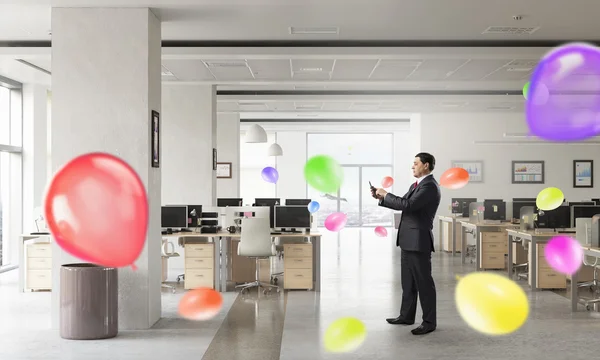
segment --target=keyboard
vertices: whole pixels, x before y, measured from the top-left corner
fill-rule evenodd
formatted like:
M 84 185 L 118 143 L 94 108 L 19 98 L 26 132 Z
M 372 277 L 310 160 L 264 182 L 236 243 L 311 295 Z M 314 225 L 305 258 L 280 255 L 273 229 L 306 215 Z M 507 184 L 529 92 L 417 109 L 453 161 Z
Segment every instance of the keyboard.
M 192 230 L 188 229 L 180 229 L 180 232 L 192 232 Z
M 281 232 L 271 232 L 271 235 L 283 235 L 283 233 Z

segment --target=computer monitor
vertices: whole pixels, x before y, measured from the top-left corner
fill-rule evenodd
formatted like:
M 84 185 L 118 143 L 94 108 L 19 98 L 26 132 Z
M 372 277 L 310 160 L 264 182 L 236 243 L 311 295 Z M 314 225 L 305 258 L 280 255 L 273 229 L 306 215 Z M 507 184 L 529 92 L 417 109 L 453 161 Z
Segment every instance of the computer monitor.
M 513 198 L 512 201 L 515 202 L 535 202 L 536 200 L 536 198 Z
M 600 198 L 592 198 L 591 200 L 595 202 L 595 205 L 600 205 Z
M 504 200 L 498 199 L 485 199 L 484 202 L 484 220 L 489 220 L 502 221 L 506 220 L 506 204 Z
M 513 205 L 512 216 L 513 219 L 520 219 L 520 212 L 521 208 L 527 206 L 536 207 L 536 202 L 534 198 L 533 201 L 513 201 Z
M 286 199 L 285 201 L 285 205 L 288 206 L 306 206 L 313 200 L 309 199 Z
M 477 202 L 477 198 L 453 198 L 451 199 L 452 209 L 452 213 L 455 214 L 462 214 L 463 217 L 469 217 L 469 205 L 472 203 Z
M 188 215 L 186 206 L 161 206 L 161 228 L 187 228 L 188 224 Z
M 281 203 L 280 198 L 256 198 L 255 201 L 254 206 L 269 206 L 270 208 L 270 227 L 274 229 L 274 207 L 280 205 Z
M 275 228 L 286 229 L 309 229 L 311 226 L 311 215 L 306 206 L 275 206 Z
M 574 206 L 589 205 L 593 206 L 597 204 L 593 201 L 581 201 L 579 202 L 570 202 L 567 204 L 571 207 Z
M 218 198 L 217 201 L 217 206 L 220 207 L 236 206 L 237 207 L 242 206 L 243 200 L 242 198 Z
M 198 221 L 198 219 L 202 218 L 202 205 L 187 205 L 188 226 L 195 227 L 199 226 Z
M 571 211 L 571 227 L 574 227 L 577 218 L 591 218 L 595 215 L 600 214 L 600 206 L 594 205 L 576 205 L 570 207 Z
M 549 211 L 538 212 L 537 223 L 537 228 L 556 229 L 565 229 L 571 227 L 570 207 L 567 205 L 562 205 L 557 208 Z

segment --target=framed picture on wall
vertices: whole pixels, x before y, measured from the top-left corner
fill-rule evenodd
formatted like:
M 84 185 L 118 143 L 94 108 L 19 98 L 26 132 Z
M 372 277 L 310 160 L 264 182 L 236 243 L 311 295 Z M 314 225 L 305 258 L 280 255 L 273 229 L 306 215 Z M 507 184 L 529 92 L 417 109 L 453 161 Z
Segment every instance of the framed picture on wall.
M 217 164 L 216 177 L 219 178 L 225 178 L 229 179 L 232 178 L 232 163 L 230 162 L 218 162 Z
M 573 160 L 573 188 L 593 188 L 593 160 Z
M 154 168 L 160 168 L 160 116 L 158 112 L 153 110 L 151 113 L 151 166 Z
M 512 170 L 511 168 L 512 182 L 514 184 L 545 184 L 545 174 L 544 161 L 512 161 Z
M 483 161 L 479 160 L 468 160 L 464 161 L 452 161 L 452 168 L 462 168 L 466 170 L 469 174 L 469 182 L 474 183 L 479 182 L 483 182 Z

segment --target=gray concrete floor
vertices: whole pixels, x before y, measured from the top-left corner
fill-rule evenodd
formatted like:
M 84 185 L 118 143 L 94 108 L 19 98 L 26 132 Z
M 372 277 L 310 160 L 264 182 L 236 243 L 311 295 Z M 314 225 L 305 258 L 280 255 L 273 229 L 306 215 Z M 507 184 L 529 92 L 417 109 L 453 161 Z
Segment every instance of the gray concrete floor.
M 50 330 L 50 293 L 18 293 L 16 271 L 0 274 L 0 359 L 21 360 L 145 359 L 150 360 L 167 358 L 190 359 L 280 359 L 284 360 L 301 359 L 472 359 L 485 360 L 519 358 L 552 360 L 579 359 L 596 356 L 600 348 L 596 339 L 600 326 L 600 317 L 583 310 L 571 314 L 569 301 L 564 296 L 550 291 L 530 292 L 524 281 L 522 285 L 530 298 L 530 317 L 522 329 L 508 336 L 492 337 L 479 334 L 469 328 L 458 315 L 454 302 L 455 276 L 473 271 L 474 265 L 460 265 L 460 257 L 438 252 L 433 257 L 433 269 L 438 295 L 438 329 L 430 335 L 415 337 L 409 331 L 416 326 L 393 326 L 386 323 L 384 318 L 398 315 L 401 295 L 399 251 L 393 245 L 392 230 L 388 239 L 376 238 L 372 228 L 342 230 L 339 234 L 325 233 L 322 243 L 322 264 L 323 280 L 321 293 L 298 291 L 267 295 L 253 293 L 242 297 L 232 292 L 224 294 L 225 305 L 222 312 L 214 319 L 204 322 L 192 322 L 177 318 L 176 309 L 181 293 L 163 292 L 163 318 L 149 331 L 121 332 L 117 338 L 103 341 L 69 341 L 61 339 L 56 331 Z M 326 327 L 342 315 L 360 318 L 367 325 L 368 334 L 364 345 L 352 354 L 338 355 L 327 354 L 322 350 L 321 339 Z M 420 321 L 420 308 L 416 317 Z

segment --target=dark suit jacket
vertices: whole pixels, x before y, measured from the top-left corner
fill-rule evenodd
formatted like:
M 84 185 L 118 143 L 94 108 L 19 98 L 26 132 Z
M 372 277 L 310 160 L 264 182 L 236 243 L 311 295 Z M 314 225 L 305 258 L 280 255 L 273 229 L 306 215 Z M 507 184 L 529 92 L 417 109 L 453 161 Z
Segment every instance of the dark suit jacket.
M 378 205 L 395 210 L 402 211 L 400 226 L 399 226 L 396 245 L 407 251 L 434 252 L 433 231 L 432 233 L 434 219 L 440 202 L 441 196 L 439 185 L 432 175 L 425 177 L 414 190 L 412 184 L 408 191 L 402 198 L 389 193 L 382 199 Z

